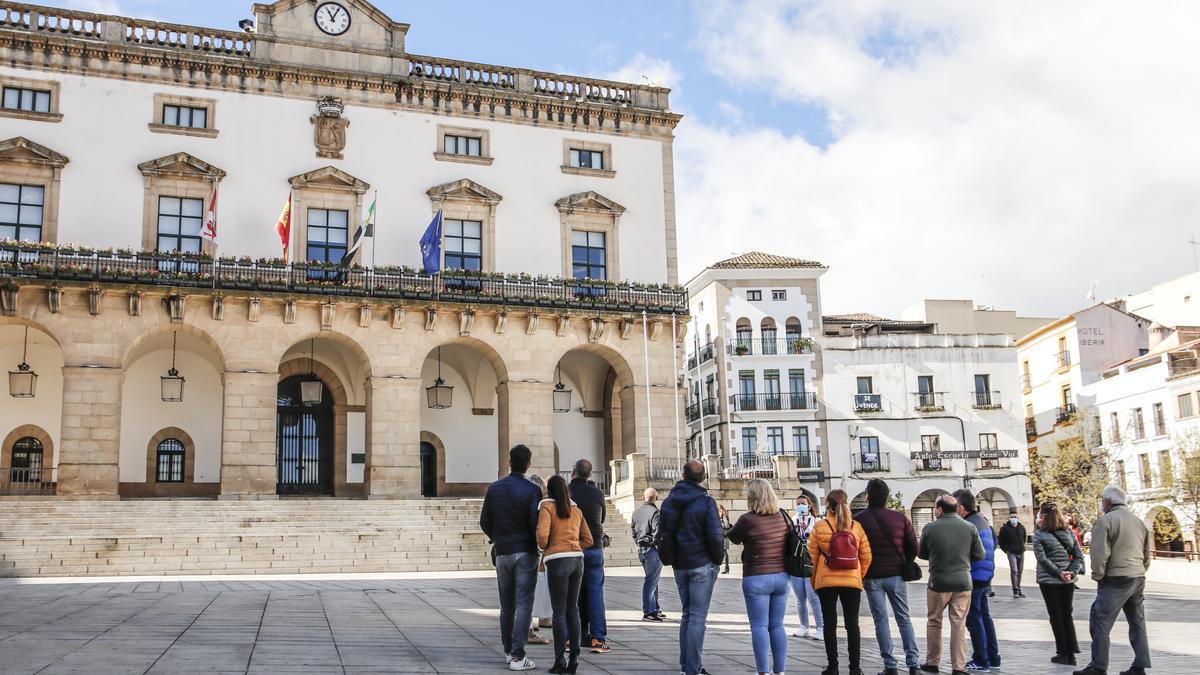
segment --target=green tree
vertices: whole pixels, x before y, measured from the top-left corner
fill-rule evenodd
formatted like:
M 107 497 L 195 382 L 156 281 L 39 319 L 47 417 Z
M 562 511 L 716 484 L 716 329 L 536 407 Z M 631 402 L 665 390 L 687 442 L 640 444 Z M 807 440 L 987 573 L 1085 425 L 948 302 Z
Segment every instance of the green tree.
M 1200 543 L 1200 430 L 1193 430 L 1176 438 L 1177 453 L 1180 463 L 1177 469 L 1173 489 L 1174 495 L 1182 513 L 1193 523 L 1193 541 Z
M 1079 526 L 1087 531 L 1098 517 L 1101 494 L 1109 479 L 1106 453 L 1099 447 L 1088 451 L 1082 434 L 1057 441 L 1057 455 L 1047 458 L 1036 455 L 1031 458 L 1030 475 L 1034 488 L 1040 499 L 1056 503 L 1060 511 L 1066 515 L 1075 515 Z

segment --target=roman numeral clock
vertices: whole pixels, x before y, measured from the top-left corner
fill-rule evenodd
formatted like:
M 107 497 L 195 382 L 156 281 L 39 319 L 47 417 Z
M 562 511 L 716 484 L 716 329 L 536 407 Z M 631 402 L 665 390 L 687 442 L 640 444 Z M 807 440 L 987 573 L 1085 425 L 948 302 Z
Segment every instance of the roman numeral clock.
M 322 2 L 316 9 L 314 16 L 315 23 L 320 30 L 328 35 L 335 36 L 341 35 L 347 32 L 351 24 L 351 17 L 349 11 L 342 5 L 336 2 Z

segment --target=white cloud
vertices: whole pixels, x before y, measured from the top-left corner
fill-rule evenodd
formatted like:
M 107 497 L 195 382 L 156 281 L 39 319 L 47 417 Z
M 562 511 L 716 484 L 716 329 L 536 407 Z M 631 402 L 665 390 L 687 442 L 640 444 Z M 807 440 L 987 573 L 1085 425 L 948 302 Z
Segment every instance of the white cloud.
M 956 0 L 897 3 L 872 0 L 716 0 L 699 6 L 702 30 L 696 41 L 711 71 L 738 87 L 769 92 L 779 100 L 826 106 L 836 138 L 825 150 L 770 128 L 751 127 L 726 114 L 726 126 L 686 118 L 676 133 L 681 270 L 684 277 L 730 252 L 757 249 L 822 260 L 833 267 L 823 284 L 826 310 L 892 313 L 924 297 L 968 298 L 1029 313 L 1063 313 L 1079 305 L 1092 279 L 1101 279 L 1106 296 L 1141 289 L 1160 279 L 1190 271 L 1192 257 L 1186 243 L 1194 225 L 1200 230 L 1200 133 L 1200 46 L 1191 33 L 1200 20 L 1200 5 L 1185 3 L 1130 6 L 1107 2 L 1045 2 L 967 3 Z
M 672 100 L 678 100 L 678 86 L 682 80 L 682 76 L 673 66 L 669 60 L 652 57 L 640 52 L 627 63 L 616 70 L 601 75 L 601 79 L 606 79 L 637 84 L 643 84 L 676 89 L 672 96 Z

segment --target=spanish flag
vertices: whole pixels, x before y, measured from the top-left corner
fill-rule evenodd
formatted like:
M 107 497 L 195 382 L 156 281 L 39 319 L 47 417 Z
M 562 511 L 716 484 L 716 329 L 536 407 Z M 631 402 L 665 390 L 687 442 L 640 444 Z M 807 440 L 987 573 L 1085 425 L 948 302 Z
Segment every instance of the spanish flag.
M 276 225 L 276 230 L 280 238 L 283 252 L 283 259 L 285 262 L 289 261 L 291 220 L 292 202 L 293 198 L 290 192 L 289 196 L 283 208 Z

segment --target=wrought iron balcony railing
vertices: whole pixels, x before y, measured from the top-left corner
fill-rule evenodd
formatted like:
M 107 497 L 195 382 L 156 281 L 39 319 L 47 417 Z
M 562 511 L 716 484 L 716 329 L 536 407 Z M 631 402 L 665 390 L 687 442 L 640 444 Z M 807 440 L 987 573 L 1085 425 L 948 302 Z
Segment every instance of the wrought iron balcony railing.
M 693 370 L 700 365 L 713 360 L 715 353 L 714 344 L 711 342 L 701 346 L 698 352 L 694 352 L 688 358 L 688 362 L 687 366 L 689 370 Z
M 1059 369 L 1069 367 L 1072 363 L 1072 356 L 1070 350 L 1065 350 L 1057 354 L 1057 364 Z
M 1000 407 L 1000 391 L 972 391 L 973 403 L 973 407 L 977 409 L 990 409 Z
M 890 456 L 885 452 L 881 452 L 877 454 L 870 454 L 854 453 L 852 456 L 852 465 L 855 472 L 865 473 L 874 472 L 885 472 L 890 470 Z
M 214 259 L 204 255 L 119 252 L 0 241 L 0 280 L 40 280 L 44 282 L 120 283 L 162 287 L 210 289 L 220 291 L 268 292 L 395 300 L 462 302 L 476 304 L 539 306 L 554 308 L 642 312 L 684 315 L 687 311 L 687 290 L 676 286 L 467 271 L 450 271 L 431 276 L 410 268 L 383 266 L 372 268 L 308 262 L 287 264 L 280 260 L 239 258 Z
M 1058 408 L 1056 414 L 1056 423 L 1064 423 L 1072 420 L 1076 412 L 1076 404 L 1067 404 Z
M 1038 435 L 1036 421 L 1035 417 L 1028 417 L 1025 421 L 1025 426 L 1027 439 L 1034 438 Z
M 738 412 L 757 411 L 803 410 L 815 410 L 817 405 L 816 397 L 814 393 L 798 392 L 796 393 L 738 394 L 732 397 L 733 410 Z
M 813 346 L 813 339 L 797 335 L 789 335 L 784 337 L 758 339 L 747 337 L 737 337 L 730 344 L 730 353 L 738 356 L 779 355 L 812 354 Z
M 914 409 L 917 411 L 937 411 L 944 410 L 944 392 L 918 392 L 913 394 L 914 398 Z
M 693 422 L 699 419 L 701 412 L 706 416 L 712 415 L 716 415 L 718 412 L 717 400 L 713 398 L 708 398 L 700 402 L 689 404 L 686 408 L 686 417 L 688 422 Z

